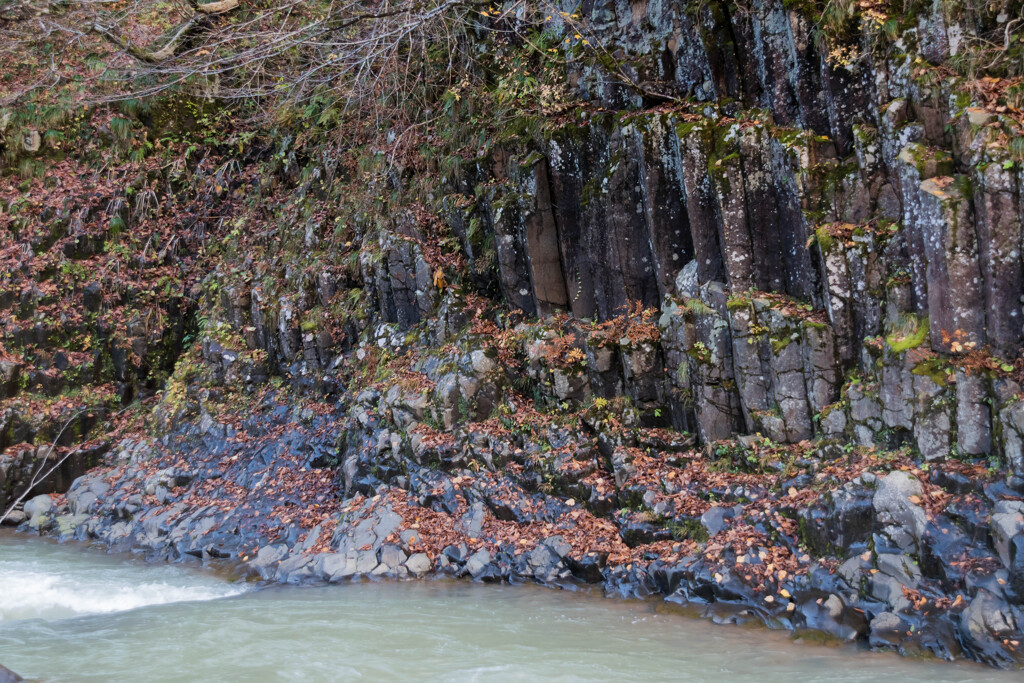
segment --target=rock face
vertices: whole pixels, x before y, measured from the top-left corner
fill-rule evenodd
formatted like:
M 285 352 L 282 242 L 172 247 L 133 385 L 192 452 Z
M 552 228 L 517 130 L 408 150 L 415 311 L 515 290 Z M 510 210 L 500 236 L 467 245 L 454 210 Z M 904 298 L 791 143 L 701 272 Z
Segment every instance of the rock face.
M 634 83 L 657 83 L 662 98 L 678 98 L 678 106 L 651 107 L 651 94 L 609 73 L 607 64 L 582 60 L 566 67 L 576 95 L 588 104 L 535 136 L 503 141 L 447 182 L 444 212 L 470 290 L 500 300 L 510 313 L 542 317 L 566 311 L 576 318 L 608 322 L 637 306 L 661 310 L 661 336 L 646 349 L 602 348 L 601 371 L 554 373 L 559 400 L 626 394 L 708 442 L 757 431 L 783 443 L 825 436 L 887 446 L 909 444 L 931 461 L 956 453 L 997 458 L 1016 476 L 1024 476 L 1015 364 L 1024 340 L 1021 168 L 1006 147 L 1020 123 L 972 96 L 959 79 L 936 80 L 921 60 L 944 65 L 964 43 L 1001 26 L 1008 14 L 962 16 L 939 3 L 883 39 L 869 20 L 847 38 L 875 46 L 848 64 L 811 39 L 816 19 L 777 0 L 758 0 L 742 11 L 719 3 L 691 10 L 655 2 L 629 9 L 601 2 L 579 11 L 604 47 L 631 59 Z M 395 335 L 437 319 L 436 343 L 459 332 L 467 321 L 464 301 L 454 301 L 430 231 L 405 207 L 370 230 L 359 226 L 360 250 L 351 254 L 347 272 L 324 266 L 319 238 L 304 225 L 303 251 L 281 264 L 288 272 L 280 282 L 226 276 L 204 315 L 217 331 L 204 342 L 203 356 L 223 381 L 258 386 L 276 372 L 328 393 L 337 389 L 334 370 L 354 344 L 375 344 L 373 325 L 386 322 Z M 118 395 L 132 397 L 158 362 L 139 363 L 161 340 L 135 323 L 109 352 Z M 8 397 L 38 383 L 51 397 L 66 388 L 67 353 L 47 353 L 36 366 L 0 358 L 0 383 Z M 27 324 L 46 296 L 26 279 L 20 301 L 5 294 L 0 304 L 24 322 L 8 333 L 14 345 L 49 344 L 50 333 Z M 0 416 L 0 449 L 58 435 L 13 409 Z M 99 283 L 80 283 L 77 292 L 84 313 L 106 306 Z M 60 215 L 52 237 L 29 245 L 34 252 L 65 243 Z M 74 258 L 104 247 L 76 237 Z M 182 327 L 167 326 L 168 347 L 181 347 Z M 83 424 L 61 439 L 69 446 L 90 430 Z M 4 461 L 3 476 L 15 481 L 17 463 Z M 177 302 L 161 313 L 172 321 Z
M 580 96 L 606 108 L 603 113 L 580 112 L 535 140 L 521 140 L 479 161 L 460 181 L 475 197 L 448 214 L 478 290 L 500 294 L 505 306 L 529 316 L 569 312 L 575 319 L 614 320 L 636 306 L 661 310 L 660 339 L 643 351 L 604 348 L 599 370 L 555 371 L 552 395 L 563 401 L 624 393 L 710 442 L 746 431 L 791 443 L 822 436 L 890 447 L 908 443 L 930 461 L 957 453 L 998 458 L 1018 477 L 1024 474 L 1013 365 L 1023 342 L 1020 166 L 1007 156 L 1005 140 L 1016 124 L 970 102 L 956 81 L 925 82 L 914 46 L 938 40 L 922 50 L 941 63 L 954 48 L 936 36 L 976 34 L 984 27 L 928 12 L 886 49 L 869 51 L 855 64 L 845 65 L 811 47 L 811 20 L 777 0 L 757 0 L 746 13 L 715 4 L 691 15 L 669 5 L 651 4 L 627 12 L 608 4 L 591 6 L 587 19 L 605 43 L 637 57 L 638 75 L 663 82 L 669 94 L 695 99 L 699 106 L 646 110 L 644 96 L 611 85 L 602 65 L 580 65 L 573 74 Z M 360 252 L 359 273 L 370 320 L 391 324 L 400 332 L 450 313 L 441 337 L 458 330 L 458 305 L 448 301 L 423 248 L 429 237 L 408 214 L 399 214 Z M 322 335 L 301 332 L 292 292 L 269 298 L 260 286 L 233 283 L 219 316 L 254 339 L 246 345 L 266 350 L 268 367 L 314 380 L 340 350 Z M 345 284 L 325 273 L 313 291 L 300 291 L 297 302 L 326 301 Z M 494 244 L 493 270 L 482 268 L 484 242 Z M 661 60 L 646 60 L 654 45 L 672 45 Z M 233 377 L 229 358 L 208 356 Z M 363 319 L 349 338 L 368 332 Z M 750 49 L 733 49 L 741 36 Z

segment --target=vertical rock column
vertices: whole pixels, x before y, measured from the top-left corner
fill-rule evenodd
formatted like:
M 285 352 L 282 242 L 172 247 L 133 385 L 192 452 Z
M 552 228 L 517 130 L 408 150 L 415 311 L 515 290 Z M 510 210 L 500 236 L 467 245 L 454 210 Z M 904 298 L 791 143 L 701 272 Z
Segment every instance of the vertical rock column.
M 983 279 L 985 323 L 988 341 L 994 352 L 1006 358 L 1012 358 L 1018 353 L 1024 334 L 1021 295 L 1024 290 L 1024 273 L 1022 269 L 1021 246 L 1022 231 L 1020 198 L 1012 169 L 1004 166 L 1008 156 L 1005 149 L 986 148 L 991 158 L 973 168 L 974 204 L 977 217 L 977 230 L 980 262 Z
M 977 237 L 972 210 L 969 201 L 957 187 L 953 177 L 937 177 L 925 180 L 920 186 L 920 211 L 918 225 L 907 225 L 907 229 L 920 231 L 927 261 L 927 295 L 932 345 L 935 350 L 946 350 L 949 338 L 981 345 L 986 342 L 985 325 L 984 287 L 978 258 Z

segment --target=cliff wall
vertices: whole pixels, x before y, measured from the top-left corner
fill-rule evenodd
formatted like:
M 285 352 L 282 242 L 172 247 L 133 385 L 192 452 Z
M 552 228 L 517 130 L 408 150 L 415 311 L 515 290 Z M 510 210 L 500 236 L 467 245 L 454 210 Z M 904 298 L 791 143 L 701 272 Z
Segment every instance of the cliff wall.
M 26 527 L 147 551 L 159 557 L 231 558 L 261 578 L 292 582 L 448 573 L 484 581 L 599 582 L 610 593 L 704 603 L 714 619 L 813 629 L 883 647 L 1010 666 L 1017 662 L 1024 592 L 1024 308 L 1020 4 L 810 5 L 754 0 L 738 3 L 595 2 L 553 8 L 545 22 L 559 78 L 536 87 L 514 66 L 505 76 L 540 92 L 541 105 L 502 119 L 485 110 L 487 93 L 449 90 L 411 153 L 380 145 L 336 146 L 300 128 L 246 154 L 234 138 L 196 162 L 150 166 L 125 187 L 88 174 L 62 213 L 28 201 L 47 182 L 8 188 L 5 280 L 0 305 L 9 315 L 4 339 L 3 490 L 13 500 L 39 462 L 72 452 L 78 471 L 100 461 L 63 496 L 34 498 L 18 512 Z M 117 254 L 136 279 L 100 296 Z M 92 420 L 69 433 L 61 427 L 78 411 Z M 60 295 L 70 302 L 56 321 L 47 308 Z M 138 397 L 121 421 L 100 420 Z M 33 492 L 65 490 L 68 482 L 51 480 Z M 157 126 L 153 113 L 136 116 L 139 129 Z M 482 16 L 480 35 L 505 20 Z

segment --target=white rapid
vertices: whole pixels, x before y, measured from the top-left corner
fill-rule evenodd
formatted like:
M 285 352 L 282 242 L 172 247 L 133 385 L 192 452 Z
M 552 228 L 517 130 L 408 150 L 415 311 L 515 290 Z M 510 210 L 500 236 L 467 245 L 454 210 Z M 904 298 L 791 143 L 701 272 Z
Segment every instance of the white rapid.
M 245 586 L 228 584 L 208 574 L 167 565 L 149 565 L 95 552 L 86 552 L 74 546 L 60 546 L 49 541 L 6 535 L 0 536 L 0 623 L 29 619 L 56 620 L 83 615 L 116 613 L 147 606 L 186 601 L 206 601 L 237 594 L 245 590 Z

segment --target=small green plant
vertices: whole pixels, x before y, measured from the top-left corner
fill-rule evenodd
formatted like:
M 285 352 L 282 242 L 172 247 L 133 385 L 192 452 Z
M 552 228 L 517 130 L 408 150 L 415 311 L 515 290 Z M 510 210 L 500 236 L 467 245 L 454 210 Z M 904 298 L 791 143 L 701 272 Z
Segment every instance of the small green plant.
M 891 331 L 886 337 L 886 342 L 894 354 L 899 354 L 922 345 L 929 336 L 929 323 L 927 317 L 919 318 L 912 314 L 903 317 L 898 323 L 893 325 Z
M 689 354 L 696 359 L 699 363 L 706 364 L 711 362 L 711 350 L 701 341 L 694 342 L 694 344 Z
M 668 529 L 673 539 L 677 541 L 692 540 L 699 543 L 703 543 L 709 540 L 709 536 L 707 530 L 699 520 L 693 519 L 685 519 L 680 521 L 669 524 Z

